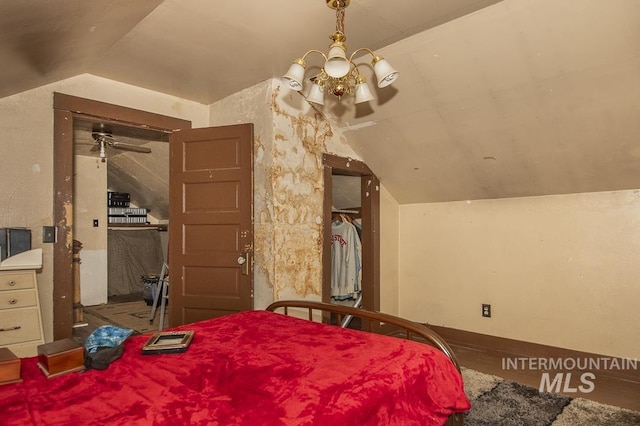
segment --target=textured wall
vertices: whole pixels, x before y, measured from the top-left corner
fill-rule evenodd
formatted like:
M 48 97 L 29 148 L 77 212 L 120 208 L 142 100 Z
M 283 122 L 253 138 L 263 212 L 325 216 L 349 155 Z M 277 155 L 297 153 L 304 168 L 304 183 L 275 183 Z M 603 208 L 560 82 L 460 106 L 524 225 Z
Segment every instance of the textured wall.
M 407 205 L 400 206 L 400 314 L 415 320 L 486 334 L 607 355 L 637 358 L 640 353 L 640 341 L 636 337 L 640 314 L 638 307 L 640 266 L 637 258 L 640 251 L 640 190 L 495 200 Z M 492 318 L 481 318 L 481 303 L 492 303 Z

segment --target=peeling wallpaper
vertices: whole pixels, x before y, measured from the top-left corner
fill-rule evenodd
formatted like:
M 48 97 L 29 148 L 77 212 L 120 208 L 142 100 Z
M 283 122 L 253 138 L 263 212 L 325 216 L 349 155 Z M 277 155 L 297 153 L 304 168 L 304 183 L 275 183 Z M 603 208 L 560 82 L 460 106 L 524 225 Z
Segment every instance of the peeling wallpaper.
M 254 283 L 255 307 L 259 310 L 275 300 L 293 297 L 300 299 L 319 300 L 321 296 L 322 268 L 322 219 L 324 188 L 322 154 L 327 153 L 353 158 L 357 158 L 337 129 L 334 121 L 312 106 L 299 94 L 284 90 L 278 80 L 270 80 L 247 89 L 221 101 L 211 105 L 211 125 L 232 124 L 236 122 L 254 122 Z M 265 103 L 255 102 L 261 98 Z

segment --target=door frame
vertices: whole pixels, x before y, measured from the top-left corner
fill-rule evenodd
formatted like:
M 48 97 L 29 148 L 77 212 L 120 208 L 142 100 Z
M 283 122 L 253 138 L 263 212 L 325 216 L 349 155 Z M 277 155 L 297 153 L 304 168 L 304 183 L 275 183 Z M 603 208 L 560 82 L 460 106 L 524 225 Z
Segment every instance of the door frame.
M 73 272 L 72 268 L 73 244 L 73 226 L 74 176 L 73 170 L 74 158 L 73 136 L 74 130 L 74 120 L 78 118 L 106 123 L 110 122 L 128 126 L 148 129 L 150 128 L 170 132 L 181 129 L 191 128 L 191 121 L 121 106 L 54 92 L 53 103 L 54 125 L 53 148 L 53 219 L 57 234 L 53 249 L 53 340 L 71 338 L 73 326 Z
M 362 308 L 375 311 L 380 311 L 380 184 L 378 179 L 367 165 L 360 161 L 328 154 L 323 154 L 324 169 L 323 234 L 322 265 L 322 301 L 331 303 L 331 243 L 332 199 L 332 175 L 360 176 L 361 180 L 362 251 Z

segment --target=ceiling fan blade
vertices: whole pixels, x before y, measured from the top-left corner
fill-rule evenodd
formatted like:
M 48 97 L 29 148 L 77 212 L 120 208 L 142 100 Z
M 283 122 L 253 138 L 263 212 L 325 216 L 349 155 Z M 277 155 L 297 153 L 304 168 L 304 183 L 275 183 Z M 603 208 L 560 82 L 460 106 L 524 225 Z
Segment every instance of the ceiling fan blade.
M 91 134 L 98 143 L 102 142 L 106 143 L 107 146 L 115 148 L 143 153 L 151 153 L 151 149 L 146 147 L 121 142 L 114 138 L 112 133 L 95 131 Z
M 108 141 L 108 144 L 110 147 L 132 151 L 143 153 L 151 153 L 151 148 L 135 145 L 119 142 L 115 140 L 111 140 L 113 141 Z

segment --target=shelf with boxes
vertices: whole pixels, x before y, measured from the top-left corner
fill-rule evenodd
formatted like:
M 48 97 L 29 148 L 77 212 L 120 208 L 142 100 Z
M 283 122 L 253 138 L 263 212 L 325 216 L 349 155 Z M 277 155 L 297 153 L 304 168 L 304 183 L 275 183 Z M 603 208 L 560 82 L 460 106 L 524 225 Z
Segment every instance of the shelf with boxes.
M 131 225 L 145 225 L 149 224 L 147 216 L 148 210 L 145 208 L 130 206 L 130 194 L 118 192 L 108 192 L 107 197 L 107 211 L 108 225 L 112 226 Z

